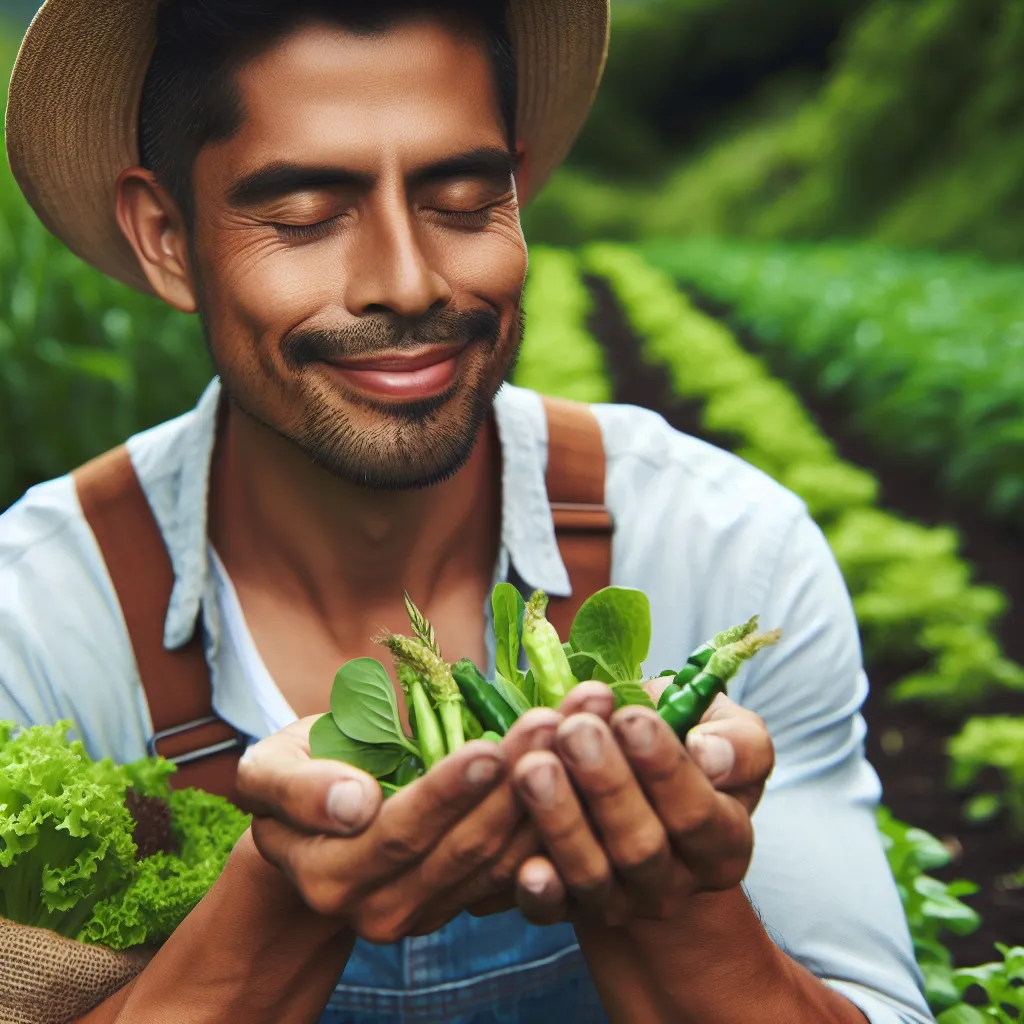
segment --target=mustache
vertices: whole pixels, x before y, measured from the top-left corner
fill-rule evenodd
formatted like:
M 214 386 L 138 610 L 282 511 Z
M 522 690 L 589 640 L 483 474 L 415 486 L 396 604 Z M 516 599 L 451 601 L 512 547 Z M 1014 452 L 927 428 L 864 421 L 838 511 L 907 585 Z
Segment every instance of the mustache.
M 492 349 L 498 345 L 501 335 L 501 321 L 498 314 L 490 310 L 459 310 L 441 307 L 413 320 L 385 313 L 366 316 L 343 328 L 306 329 L 289 334 L 281 343 L 281 354 L 287 366 L 296 370 L 317 362 L 339 362 L 351 359 L 361 359 L 434 345 L 465 345 L 480 341 Z

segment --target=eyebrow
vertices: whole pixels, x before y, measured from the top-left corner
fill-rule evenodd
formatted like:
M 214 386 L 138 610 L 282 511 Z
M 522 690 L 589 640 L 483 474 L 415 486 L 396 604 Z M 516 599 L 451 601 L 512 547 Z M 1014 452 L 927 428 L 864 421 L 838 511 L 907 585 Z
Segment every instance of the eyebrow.
M 375 179 L 373 175 L 339 168 L 285 163 L 275 163 L 259 169 L 234 183 L 228 191 L 228 203 L 234 207 L 248 207 L 300 192 L 337 188 L 370 189 Z M 412 186 L 456 178 L 471 177 L 501 180 L 510 179 L 517 167 L 516 155 L 506 149 L 484 147 L 416 168 L 406 176 Z

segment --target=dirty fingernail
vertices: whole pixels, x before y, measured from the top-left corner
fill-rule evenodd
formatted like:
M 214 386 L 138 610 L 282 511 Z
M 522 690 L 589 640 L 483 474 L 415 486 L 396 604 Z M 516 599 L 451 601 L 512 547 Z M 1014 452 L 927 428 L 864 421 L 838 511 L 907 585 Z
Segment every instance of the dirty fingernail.
M 543 807 L 551 807 L 556 800 L 557 790 L 555 769 L 550 765 L 544 765 L 533 769 L 524 775 L 522 782 L 529 796 L 534 802 Z
M 361 783 L 352 779 L 345 779 L 334 783 L 329 789 L 327 797 L 327 811 L 330 817 L 344 829 L 352 829 L 361 824 L 366 815 L 367 803 L 365 789 Z
M 728 775 L 733 769 L 735 762 L 735 752 L 731 743 L 722 737 L 711 734 L 695 734 L 690 737 L 687 743 L 687 748 L 692 758 L 711 781 L 716 781 Z
M 655 733 L 654 724 L 647 716 L 634 714 L 621 722 L 620 730 L 624 744 L 629 751 L 636 753 L 645 753 L 653 747 L 655 740 Z
M 465 781 L 474 788 L 483 788 L 494 782 L 501 768 L 500 762 L 494 758 L 488 757 L 480 757 L 470 762 L 465 771 Z
M 587 724 L 574 726 L 564 737 L 564 745 L 570 757 L 577 765 L 585 767 L 593 767 L 598 765 L 604 760 L 604 749 L 603 738 L 596 727 Z

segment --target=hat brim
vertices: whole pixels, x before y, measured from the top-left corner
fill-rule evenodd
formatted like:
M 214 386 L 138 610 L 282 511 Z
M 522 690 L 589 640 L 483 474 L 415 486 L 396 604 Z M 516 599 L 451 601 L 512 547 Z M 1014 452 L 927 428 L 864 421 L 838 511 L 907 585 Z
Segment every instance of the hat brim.
M 115 218 L 115 183 L 123 170 L 138 163 L 137 122 L 143 84 L 155 43 L 155 16 L 159 0 L 46 0 L 26 33 L 12 74 L 6 117 L 6 146 L 13 175 L 43 224 L 77 255 L 106 274 L 143 292 L 151 289 Z M 519 70 L 518 133 L 530 156 L 529 200 L 566 157 L 590 110 L 606 60 L 609 31 L 609 0 L 509 0 L 508 17 Z

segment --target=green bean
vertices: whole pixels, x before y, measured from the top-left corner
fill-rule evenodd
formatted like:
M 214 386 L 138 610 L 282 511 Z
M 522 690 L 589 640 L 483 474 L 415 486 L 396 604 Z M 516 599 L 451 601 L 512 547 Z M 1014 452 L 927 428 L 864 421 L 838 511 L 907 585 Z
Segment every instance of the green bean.
M 466 703 L 479 720 L 484 730 L 495 732 L 502 736 L 506 734 L 518 717 L 515 712 L 504 700 L 495 688 L 488 683 L 473 662 L 466 658 L 452 666 L 452 674 Z
M 495 743 L 500 743 L 502 738 L 502 737 L 495 732 L 491 731 L 486 731 L 480 738 L 484 740 Z
M 424 764 L 428 770 L 447 753 L 440 724 L 431 706 L 430 701 L 423 683 L 418 678 L 410 681 L 409 690 L 414 713 L 415 731 Z
M 578 683 L 572 673 L 564 648 L 555 628 L 545 617 L 548 600 L 547 595 L 538 590 L 532 596 L 525 609 L 522 634 L 522 643 L 527 653 L 537 686 L 541 705 L 558 708 L 565 696 Z
M 449 753 L 453 753 L 464 745 L 465 738 L 462 720 L 463 699 L 449 667 L 440 656 L 420 641 L 394 634 L 387 633 L 377 638 L 379 642 L 388 648 L 396 660 L 411 667 L 425 679 L 430 695 L 437 707 Z

